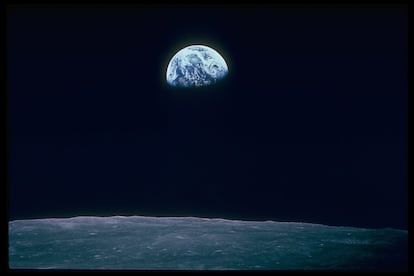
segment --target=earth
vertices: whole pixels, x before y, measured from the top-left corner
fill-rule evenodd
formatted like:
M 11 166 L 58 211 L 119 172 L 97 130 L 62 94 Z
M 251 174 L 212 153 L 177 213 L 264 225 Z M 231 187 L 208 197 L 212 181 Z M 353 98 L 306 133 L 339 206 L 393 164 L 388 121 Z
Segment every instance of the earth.
M 201 45 L 193 45 L 186 47 L 177 52 L 169 62 L 166 75 L 167 83 L 172 86 L 177 87 L 198 87 L 211 85 L 224 78 L 228 72 L 228 68 L 226 63 L 222 56 L 215 50 L 209 47 Z

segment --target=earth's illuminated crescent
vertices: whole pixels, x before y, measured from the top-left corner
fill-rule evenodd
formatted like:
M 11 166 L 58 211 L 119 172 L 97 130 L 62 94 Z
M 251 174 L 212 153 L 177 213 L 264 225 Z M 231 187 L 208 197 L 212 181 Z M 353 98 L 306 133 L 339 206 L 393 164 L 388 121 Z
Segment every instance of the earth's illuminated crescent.
M 201 45 L 192 45 L 184 48 L 179 51 L 173 56 L 168 65 L 166 75 L 167 83 L 172 86 L 179 87 L 194 87 L 207 86 L 215 83 L 225 77 L 228 73 L 228 67 L 223 57 L 215 50 L 207 46 Z

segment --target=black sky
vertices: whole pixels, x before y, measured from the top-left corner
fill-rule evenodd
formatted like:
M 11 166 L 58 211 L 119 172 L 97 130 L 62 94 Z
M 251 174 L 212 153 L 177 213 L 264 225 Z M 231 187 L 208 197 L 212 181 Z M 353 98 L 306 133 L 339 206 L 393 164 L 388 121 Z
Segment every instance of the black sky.
M 8 165 L 9 219 L 86 215 L 115 215 L 197 216 L 268 220 L 303 221 L 328 224 L 370 227 L 407 227 L 407 9 L 391 7 L 351 7 L 343 8 L 291 7 L 212 7 L 100 6 L 15 6 L 8 10 L 7 27 L 8 87 Z M 200 89 L 180 89 L 168 87 L 164 78 L 167 64 L 176 51 L 191 44 L 203 44 L 214 48 L 223 55 L 229 66 L 228 78 L 216 86 Z

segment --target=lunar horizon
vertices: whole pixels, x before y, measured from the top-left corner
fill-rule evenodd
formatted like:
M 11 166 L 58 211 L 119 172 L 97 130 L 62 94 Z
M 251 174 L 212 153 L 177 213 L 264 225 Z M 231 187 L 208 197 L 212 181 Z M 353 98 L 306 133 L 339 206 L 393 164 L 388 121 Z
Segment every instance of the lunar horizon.
M 9 222 L 9 264 L 11 269 L 66 269 L 99 270 L 106 269 L 129 270 L 260 270 L 326 271 L 407 271 L 407 231 L 388 228 L 382 229 L 369 229 L 350 227 L 338 227 L 298 222 L 252 221 L 201 218 L 193 217 L 162 217 L 128 216 L 96 217 L 83 217 L 18 220 Z

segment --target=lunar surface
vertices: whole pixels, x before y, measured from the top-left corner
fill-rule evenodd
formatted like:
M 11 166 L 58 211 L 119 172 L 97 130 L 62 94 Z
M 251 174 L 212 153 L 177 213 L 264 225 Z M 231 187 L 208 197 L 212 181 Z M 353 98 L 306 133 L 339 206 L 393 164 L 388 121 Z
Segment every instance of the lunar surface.
M 222 56 L 215 50 L 209 47 L 201 45 L 191 45 L 177 52 L 169 62 L 166 74 L 166 79 L 168 84 L 175 87 L 193 87 L 208 86 L 214 84 L 226 76 L 228 72 L 228 68 L 226 63 Z
M 259 222 L 187 217 L 165 217 L 161 218 L 136 216 L 128 217 L 114 216 L 116 217 L 82 217 L 51 219 L 19 220 L 9 222 L 9 268 L 14 269 L 71 269 L 162 270 L 298 270 L 407 271 L 407 231 L 394 229 L 369 229 L 346 227 L 335 227 L 315 224 L 278 222 L 269 221 Z

